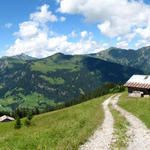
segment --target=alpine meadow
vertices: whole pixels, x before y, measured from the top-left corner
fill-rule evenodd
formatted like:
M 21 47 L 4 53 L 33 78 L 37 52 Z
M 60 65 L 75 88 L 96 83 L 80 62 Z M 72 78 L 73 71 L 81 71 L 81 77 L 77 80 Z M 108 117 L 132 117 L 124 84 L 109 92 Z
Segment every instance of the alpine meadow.
M 0 2 L 0 106 L 0 150 L 150 150 L 150 46 L 150 0 L 29 0 L 6 0 Z

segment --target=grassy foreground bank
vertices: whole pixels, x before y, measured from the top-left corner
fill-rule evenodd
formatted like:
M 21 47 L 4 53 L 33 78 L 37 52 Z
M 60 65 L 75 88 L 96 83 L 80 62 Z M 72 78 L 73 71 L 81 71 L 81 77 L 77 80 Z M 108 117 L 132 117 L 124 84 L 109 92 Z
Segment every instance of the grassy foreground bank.
M 79 145 L 83 144 L 94 131 L 98 125 L 99 125 L 103 122 L 104 116 L 103 108 L 100 104 L 111 95 L 107 95 L 102 97 L 91 100 L 68 108 L 57 111 L 52 112 L 39 115 L 34 117 L 32 121 L 32 126 L 27 128 L 23 126 L 21 129 L 17 130 L 14 129 L 14 122 L 6 123 L 0 123 L 0 150 L 77 150 L 79 146 Z
M 126 110 L 130 112 L 144 122 L 146 126 L 150 129 L 150 98 L 136 98 L 128 97 L 127 92 L 125 92 L 120 96 L 119 103 L 118 101 L 119 106 L 120 106 Z

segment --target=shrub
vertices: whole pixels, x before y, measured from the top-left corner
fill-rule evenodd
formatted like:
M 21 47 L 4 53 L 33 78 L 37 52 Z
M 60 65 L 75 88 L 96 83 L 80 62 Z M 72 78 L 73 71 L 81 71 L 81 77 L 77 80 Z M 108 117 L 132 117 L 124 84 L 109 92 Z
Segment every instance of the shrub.
M 26 126 L 30 126 L 31 124 L 31 122 L 27 117 L 24 122 L 25 127 Z
M 28 120 L 31 120 L 33 118 L 32 113 L 33 112 L 28 112 L 27 117 Z
M 16 121 L 14 127 L 16 129 L 22 128 L 21 127 L 21 121 L 19 116 L 16 117 Z
M 31 125 L 31 121 L 33 117 L 32 114 L 31 110 L 30 112 L 28 112 L 27 116 L 24 122 L 25 127 L 26 126 L 30 126 Z

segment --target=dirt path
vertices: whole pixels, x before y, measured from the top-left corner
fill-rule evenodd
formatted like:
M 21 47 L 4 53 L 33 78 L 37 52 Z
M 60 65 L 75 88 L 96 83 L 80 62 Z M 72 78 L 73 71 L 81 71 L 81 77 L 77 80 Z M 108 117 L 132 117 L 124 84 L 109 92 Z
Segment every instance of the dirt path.
M 81 150 L 110 150 L 110 145 L 112 141 L 113 135 L 113 123 L 114 123 L 112 115 L 109 110 L 108 105 L 110 103 L 112 103 L 115 109 L 119 111 L 127 120 L 130 124 L 127 134 L 129 137 L 130 135 L 130 141 L 129 141 L 127 150 L 150 150 L 150 131 L 139 119 L 130 113 L 121 108 L 117 105 L 118 100 L 120 95 L 117 95 L 114 99 L 113 96 L 106 100 L 103 104 L 105 114 L 105 118 L 103 123 L 101 127 L 95 131 L 95 133 L 90 137 L 88 142 L 87 142 L 78 149 Z
M 119 95 L 117 96 L 111 101 L 113 104 L 115 108 L 116 109 L 121 112 L 121 113 L 127 120 L 131 125 L 129 128 L 128 134 L 129 134 L 131 138 L 129 139 L 131 139 L 129 143 L 129 148 L 128 146 L 127 150 L 150 150 L 150 130 L 148 130 L 146 126 L 136 117 L 123 109 L 118 106 L 117 104 L 119 97 Z
M 111 138 L 112 140 L 113 134 L 112 136 L 113 130 L 113 118 L 109 110 L 108 105 L 110 103 L 111 99 L 111 96 L 110 98 L 106 100 L 103 104 L 105 114 L 105 118 L 103 123 L 101 127 L 97 130 L 95 132 L 90 138 L 88 142 L 87 142 L 78 149 L 80 150 L 109 150 L 110 148 Z

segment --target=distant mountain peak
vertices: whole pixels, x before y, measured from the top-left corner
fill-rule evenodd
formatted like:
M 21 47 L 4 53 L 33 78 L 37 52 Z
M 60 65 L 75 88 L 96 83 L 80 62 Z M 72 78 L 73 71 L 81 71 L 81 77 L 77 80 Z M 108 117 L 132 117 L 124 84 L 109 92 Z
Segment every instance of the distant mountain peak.
M 12 56 L 12 58 L 26 60 L 34 60 L 38 58 L 32 57 L 24 53 L 22 53 L 14 56 Z
M 30 56 L 25 54 L 26 53 L 22 53 L 18 55 L 15 56 Z
M 59 52 L 57 53 L 56 53 L 53 55 L 51 56 L 60 56 L 65 55 L 63 53 Z

